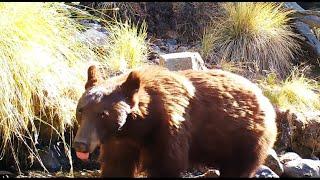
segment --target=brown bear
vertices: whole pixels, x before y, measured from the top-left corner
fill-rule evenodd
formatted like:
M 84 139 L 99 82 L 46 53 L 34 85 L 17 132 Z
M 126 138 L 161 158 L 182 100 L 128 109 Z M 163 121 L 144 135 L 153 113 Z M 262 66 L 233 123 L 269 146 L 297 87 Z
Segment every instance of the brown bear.
M 100 146 L 100 156 L 102 177 L 134 177 L 138 170 L 144 170 L 149 177 L 178 177 L 193 164 L 209 166 L 219 169 L 221 177 L 252 177 L 257 169 L 264 161 L 267 155 L 268 149 L 273 147 L 277 133 L 274 108 L 258 87 L 245 78 L 235 74 L 221 70 L 194 71 L 190 70 L 175 72 L 156 66 L 148 66 L 133 70 L 129 73 L 117 76 L 104 81 L 99 77 L 95 65 L 88 68 L 88 79 L 85 86 L 86 90 L 78 102 L 76 117 L 80 125 L 75 138 L 73 146 L 77 152 L 77 156 L 82 159 L 87 159 L 89 155 L 96 147 Z

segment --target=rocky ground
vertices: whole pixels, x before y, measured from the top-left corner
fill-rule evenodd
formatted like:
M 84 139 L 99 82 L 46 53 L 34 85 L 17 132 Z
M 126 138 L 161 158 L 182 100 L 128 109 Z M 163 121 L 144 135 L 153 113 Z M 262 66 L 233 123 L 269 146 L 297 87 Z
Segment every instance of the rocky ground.
M 258 178 L 268 178 L 291 177 L 320 177 L 320 162 L 319 158 L 314 157 L 313 159 L 309 159 L 300 157 L 297 153 L 293 152 L 286 152 L 278 155 L 272 148 L 266 161 L 257 171 L 255 177 Z M 88 168 L 84 166 L 83 169 L 78 169 L 74 170 L 73 176 L 67 171 L 45 172 L 41 170 L 30 170 L 18 175 L 8 172 L 0 171 L 0 177 L 16 177 L 20 178 L 31 177 L 48 177 L 46 178 L 55 177 L 100 177 L 100 171 L 97 167 L 89 169 L 85 169 Z M 202 170 L 197 169 L 191 170 L 182 174 L 182 177 L 187 178 L 215 177 L 219 177 L 219 170 L 214 169 L 210 168 L 202 168 Z M 44 161 L 48 161 L 48 159 L 44 159 Z M 144 177 L 142 174 L 140 177 Z

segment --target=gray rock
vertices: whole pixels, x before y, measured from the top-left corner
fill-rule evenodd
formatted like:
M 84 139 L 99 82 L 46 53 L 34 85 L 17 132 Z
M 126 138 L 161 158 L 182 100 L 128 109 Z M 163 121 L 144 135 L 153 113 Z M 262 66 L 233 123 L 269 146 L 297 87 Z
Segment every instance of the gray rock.
M 161 51 L 159 46 L 155 45 L 151 47 L 153 52 L 154 52 L 159 54 L 160 52 Z
M 169 43 L 168 48 L 169 53 L 173 53 L 176 52 L 177 46 L 178 45 L 170 45 Z
M 166 42 L 167 44 L 172 45 L 177 45 L 177 40 L 175 39 L 167 39 Z
M 8 171 L 0 171 L 0 177 L 3 178 L 14 178 L 18 175 L 15 175 L 15 174 Z
M 319 160 L 303 159 L 297 159 L 295 160 L 289 161 L 284 164 L 284 175 L 288 177 L 320 177 L 320 162 Z
M 280 161 L 277 155 L 277 154 L 274 149 L 270 149 L 269 152 L 268 156 L 265 161 L 264 165 L 266 165 L 268 167 L 278 175 L 280 176 L 282 175 L 284 171 L 283 166 Z
M 283 164 L 287 162 L 299 159 L 302 159 L 297 153 L 293 152 L 288 152 L 282 155 L 280 155 L 280 159 L 279 157 L 281 163 L 283 163 Z
M 55 155 L 55 152 L 53 151 L 49 148 L 45 148 L 44 150 L 38 150 L 40 158 L 43 164 L 47 169 L 50 172 L 55 172 L 61 170 L 62 167 L 59 161 Z M 40 164 L 40 163 L 36 161 L 37 162 L 36 166 L 39 166 Z
M 42 163 L 49 172 L 55 172 L 61 170 L 69 170 L 71 167 L 69 160 L 65 152 L 63 143 L 60 141 L 56 142 L 52 142 L 50 146 L 45 146 L 42 144 L 37 144 L 38 153 Z M 33 164 L 29 164 L 33 167 L 37 169 L 42 169 L 43 167 L 39 161 L 33 155 L 31 161 L 34 160 Z
M 91 24 L 91 21 L 87 19 L 84 19 L 79 21 L 80 23 L 80 24 L 84 25 Z
M 104 33 L 97 30 L 93 28 L 91 28 L 78 35 L 77 38 L 81 41 L 88 44 L 91 48 L 96 47 L 102 46 L 106 45 L 107 41 L 107 33 Z
M 261 165 L 256 172 L 255 177 L 256 178 L 279 178 L 279 176 L 268 167 L 264 165 Z
M 314 160 L 320 160 L 319 157 L 315 156 L 316 155 L 311 155 L 311 159 Z
M 277 151 L 281 151 L 289 149 L 297 153 L 302 157 L 310 159 L 313 155 L 320 157 L 320 140 L 319 136 L 320 126 L 320 111 L 315 112 L 311 111 L 309 112 L 307 111 L 301 112 L 289 110 L 285 111 L 284 113 L 279 110 L 277 114 L 277 124 L 279 132 L 278 138 L 275 144 L 276 148 L 274 149 Z
M 200 70 L 205 70 L 207 69 L 204 64 L 204 62 L 201 57 L 199 53 L 195 52 L 183 52 L 181 53 L 174 53 L 162 55 L 160 55 L 160 65 L 165 67 L 172 71 L 187 70 L 187 69 Z
M 82 22 L 83 25 L 89 27 L 96 29 L 101 28 L 101 25 L 99 24 L 88 22 Z
M 107 28 L 102 27 L 98 22 L 94 22 L 86 20 L 81 20 L 80 23 L 85 26 L 89 28 L 91 28 L 95 29 L 100 32 L 102 32 L 106 34 L 108 34 L 107 30 L 105 29 Z

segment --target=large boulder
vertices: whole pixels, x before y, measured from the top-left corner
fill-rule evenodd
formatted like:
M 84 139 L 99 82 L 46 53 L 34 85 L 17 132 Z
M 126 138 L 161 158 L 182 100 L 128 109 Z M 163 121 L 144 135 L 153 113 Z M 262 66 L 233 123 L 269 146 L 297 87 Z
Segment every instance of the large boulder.
M 274 172 L 268 167 L 264 165 L 261 165 L 256 172 L 255 177 L 256 178 L 279 178 L 279 175 L 278 175 Z
M 275 150 L 279 152 L 282 151 L 293 151 L 297 153 L 302 157 L 305 158 L 320 157 L 320 112 L 307 112 L 303 113 L 297 112 L 278 110 L 277 113 L 278 138 L 275 144 Z
M 289 177 L 320 177 L 320 162 L 319 160 L 305 159 L 297 159 L 295 160 L 289 161 L 284 164 L 284 176 Z
M 39 160 L 34 157 L 32 158 L 35 160 L 31 166 L 36 169 L 42 169 L 42 165 L 50 172 L 56 172 L 60 170 L 69 170 L 71 167 L 69 160 L 66 153 L 65 152 L 65 148 L 62 141 L 56 141 L 58 142 L 53 142 L 49 145 L 37 144 L 36 146 L 38 150 L 39 156 L 39 157 L 41 161 L 40 163 Z
M 56 172 L 62 169 L 62 165 L 60 164 L 58 159 L 54 151 L 52 148 L 46 147 L 44 149 L 40 149 L 38 150 L 41 161 L 41 163 L 38 161 L 36 160 L 34 164 L 33 165 L 34 168 L 41 168 L 41 164 L 42 163 L 49 172 Z
M 283 166 L 279 159 L 277 154 L 274 149 L 270 149 L 269 152 L 269 153 L 265 161 L 264 165 L 266 165 L 268 167 L 274 172 L 278 175 L 280 176 L 282 175 L 284 171 Z
M 282 164 L 284 164 L 290 161 L 302 159 L 297 153 L 293 152 L 287 152 L 283 154 L 281 154 L 279 159 Z

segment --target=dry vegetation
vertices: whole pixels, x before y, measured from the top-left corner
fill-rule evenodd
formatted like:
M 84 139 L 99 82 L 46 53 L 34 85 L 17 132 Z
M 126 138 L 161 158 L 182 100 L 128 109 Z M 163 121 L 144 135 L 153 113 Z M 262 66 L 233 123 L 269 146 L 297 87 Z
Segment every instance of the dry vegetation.
M 108 31 L 111 32 L 107 40 L 107 44 L 104 48 L 106 53 L 105 56 L 107 60 L 106 63 L 110 72 L 114 71 L 119 72 L 123 72 L 128 69 L 134 68 L 146 63 L 148 51 L 147 32 L 145 23 L 142 23 L 140 27 L 138 27 L 130 22 L 131 21 L 127 21 L 123 23 L 119 22 L 108 26 Z
M 315 80 L 306 77 L 305 74 L 308 67 L 302 68 L 295 67 L 291 73 L 289 77 L 282 81 L 278 79 L 274 73 L 269 74 L 267 77 L 259 82 L 260 85 L 264 91 L 264 93 L 271 101 L 275 105 L 282 109 L 288 109 L 299 112 L 314 112 L 320 110 L 320 100 L 319 83 Z
M 201 38 L 203 30 L 207 23 L 219 16 L 218 3 L 212 2 L 160 2 L 121 2 L 91 2 L 89 3 L 81 3 L 88 5 L 90 10 L 93 8 L 92 13 L 98 15 L 96 16 L 112 19 L 125 20 L 128 18 L 132 19 L 135 24 L 144 20 L 149 23 L 148 24 L 150 28 L 148 29 L 149 33 L 156 34 L 157 38 L 167 37 L 168 31 L 171 31 L 169 36 L 174 36 L 179 40 L 185 42 L 193 42 L 198 40 Z M 174 35 L 171 33 L 174 32 Z
M 80 28 L 78 24 L 68 18 L 69 11 L 64 7 L 57 3 L 0 3 L 1 13 L 0 18 L 1 40 L 0 46 L 1 66 L 1 87 L 0 114 L 1 124 L 0 124 L 2 152 L 9 146 L 14 146 L 11 142 L 13 138 L 17 138 L 28 146 L 31 153 L 36 153 L 34 145 L 38 140 L 33 138 L 34 134 L 38 134 L 35 120 L 45 122 L 55 126 L 59 133 L 63 135 L 65 125 L 73 125 L 75 103 L 81 92 L 85 76 L 83 76 L 84 66 L 80 66 L 90 57 L 95 57 L 94 53 L 73 38 L 76 33 L 79 33 Z M 27 138 L 33 141 L 30 145 L 25 142 Z M 55 116 L 58 116 L 58 122 L 52 122 Z
M 147 55 L 145 37 L 146 39 L 145 25 L 141 30 L 129 23 L 114 23 L 106 28 L 113 34 L 109 38 L 109 43 L 102 52 L 108 52 L 108 54 L 102 54 L 91 47 L 90 41 L 85 43 L 77 38 L 80 33 L 87 29 L 76 20 L 94 18 L 83 11 L 73 8 L 62 3 L 42 3 L 0 3 L 0 49 L 1 67 L 0 76 L 1 80 L 0 89 L 0 117 L 1 151 L 3 156 L 5 151 L 10 148 L 18 165 L 19 161 L 16 155 L 18 151 L 15 141 L 26 146 L 32 157 L 39 158 L 35 145 L 39 139 L 43 139 L 45 134 L 52 133 L 65 141 L 64 133 L 67 127 L 72 127 L 77 124 L 74 118 L 77 101 L 84 90 L 84 86 L 88 65 L 94 63 L 103 66 L 112 71 L 119 70 L 121 64 L 125 64 L 124 68 L 130 68 L 136 66 Z M 70 146 L 64 142 L 66 151 L 70 159 Z M 27 152 L 19 152 L 28 157 Z
M 204 28 L 208 25 L 209 22 L 215 20 L 220 14 L 220 10 L 217 2 L 173 2 L 173 9 L 174 15 L 176 19 L 177 24 L 176 27 L 178 33 L 179 39 L 183 40 L 187 42 L 194 41 L 201 39 Z
M 249 62 L 257 72 L 261 72 L 264 70 L 274 71 L 281 75 L 285 75 L 290 71 L 292 58 L 299 48 L 298 44 L 294 38 L 298 36 L 292 32 L 290 26 L 287 24 L 290 19 L 288 16 L 292 11 L 285 11 L 274 3 L 264 3 L 240 2 L 238 3 L 222 3 L 221 6 L 223 13 L 221 17 L 213 21 L 205 30 L 202 40 L 202 54 L 204 58 L 213 63 L 216 63 L 221 60 Z

